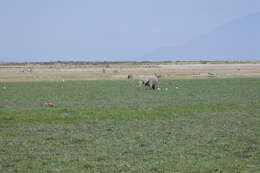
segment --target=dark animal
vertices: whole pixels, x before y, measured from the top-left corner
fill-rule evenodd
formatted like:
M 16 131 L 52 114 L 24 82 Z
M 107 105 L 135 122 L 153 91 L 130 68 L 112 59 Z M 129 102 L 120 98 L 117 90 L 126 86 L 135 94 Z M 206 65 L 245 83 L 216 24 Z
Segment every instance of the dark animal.
M 128 74 L 128 77 L 126 78 L 130 79 L 134 77 L 132 74 Z
M 208 77 L 209 77 L 213 78 L 217 76 L 217 73 L 209 72 L 208 73 Z

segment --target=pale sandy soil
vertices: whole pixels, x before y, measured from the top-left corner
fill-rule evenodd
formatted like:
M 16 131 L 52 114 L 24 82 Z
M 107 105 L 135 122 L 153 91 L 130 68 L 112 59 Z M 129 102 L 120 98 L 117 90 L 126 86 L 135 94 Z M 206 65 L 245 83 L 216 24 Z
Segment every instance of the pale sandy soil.
M 117 65 L 112 65 L 108 68 L 105 68 L 105 73 L 102 72 L 103 68 L 99 66 L 83 67 L 76 68 L 74 67 L 63 67 L 49 68 L 46 66 L 31 66 L 33 72 L 27 72 L 28 67 L 20 66 L 8 67 L 10 66 L 0 66 L 0 81 L 4 82 L 27 81 L 42 81 L 83 80 L 122 80 L 127 79 L 127 74 L 133 74 L 136 79 L 144 77 L 153 75 L 155 73 L 163 75 L 163 78 L 171 79 L 175 79 L 204 78 L 209 78 L 209 73 L 216 73 L 216 78 L 232 78 L 247 77 L 260 78 L 260 64 L 188 64 L 180 65 L 170 64 L 139 65 L 131 65 L 123 66 Z M 194 73 L 201 74 L 199 75 L 191 75 Z

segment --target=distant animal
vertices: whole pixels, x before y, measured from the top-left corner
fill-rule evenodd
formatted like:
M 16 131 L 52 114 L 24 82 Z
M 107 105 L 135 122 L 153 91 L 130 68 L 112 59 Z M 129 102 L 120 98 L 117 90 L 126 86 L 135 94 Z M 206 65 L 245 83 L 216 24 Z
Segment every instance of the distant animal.
M 106 69 L 103 68 L 102 71 L 104 73 L 106 73 Z
M 132 74 L 128 74 L 127 78 L 130 79 L 132 79 L 134 76 Z
M 153 89 L 153 90 L 157 89 L 158 85 L 158 78 L 154 77 L 150 78 L 149 77 L 148 81 L 145 82 L 144 85 L 146 89 Z
M 212 78 L 217 76 L 217 73 L 209 72 L 208 73 L 208 77 L 212 77 Z
M 45 106 L 52 107 L 56 107 L 56 104 L 52 102 L 45 102 L 43 103 Z
M 32 73 L 32 67 L 31 67 L 18 71 L 24 73 L 29 72 L 27 73 Z
M 27 70 L 27 72 L 33 73 L 32 72 L 32 68 L 30 66 Z

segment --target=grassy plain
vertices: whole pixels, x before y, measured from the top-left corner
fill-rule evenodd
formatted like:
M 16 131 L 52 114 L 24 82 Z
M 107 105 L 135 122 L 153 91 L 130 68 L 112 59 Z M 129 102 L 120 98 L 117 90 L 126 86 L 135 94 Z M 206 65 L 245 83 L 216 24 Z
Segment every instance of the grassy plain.
M 161 172 L 178 173 L 203 173 L 207 172 L 228 173 L 260 173 L 260 80 L 256 78 L 231 78 L 229 79 L 168 79 L 160 80 L 160 91 L 145 90 L 136 86 L 136 80 L 108 80 L 78 81 L 4 82 L 0 83 L 0 172 L 17 172 L 21 173 L 36 172 L 63 172 L 77 173 L 84 172 L 105 172 L 157 173 Z M 42 103 L 47 101 L 54 102 L 57 107 L 48 107 Z

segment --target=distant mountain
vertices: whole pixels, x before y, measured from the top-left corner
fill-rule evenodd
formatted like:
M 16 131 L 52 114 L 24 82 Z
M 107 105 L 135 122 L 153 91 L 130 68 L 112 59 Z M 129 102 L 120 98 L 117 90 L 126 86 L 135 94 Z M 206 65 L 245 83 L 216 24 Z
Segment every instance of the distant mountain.
M 162 47 L 149 54 L 146 55 L 145 58 L 153 60 L 188 60 L 186 61 L 193 60 L 260 60 L 260 13 L 256 13 L 258 14 L 251 15 L 241 18 L 232 21 L 217 28 L 213 31 L 209 33 L 204 35 L 197 39 L 191 41 L 185 45 L 180 46 L 168 47 Z

